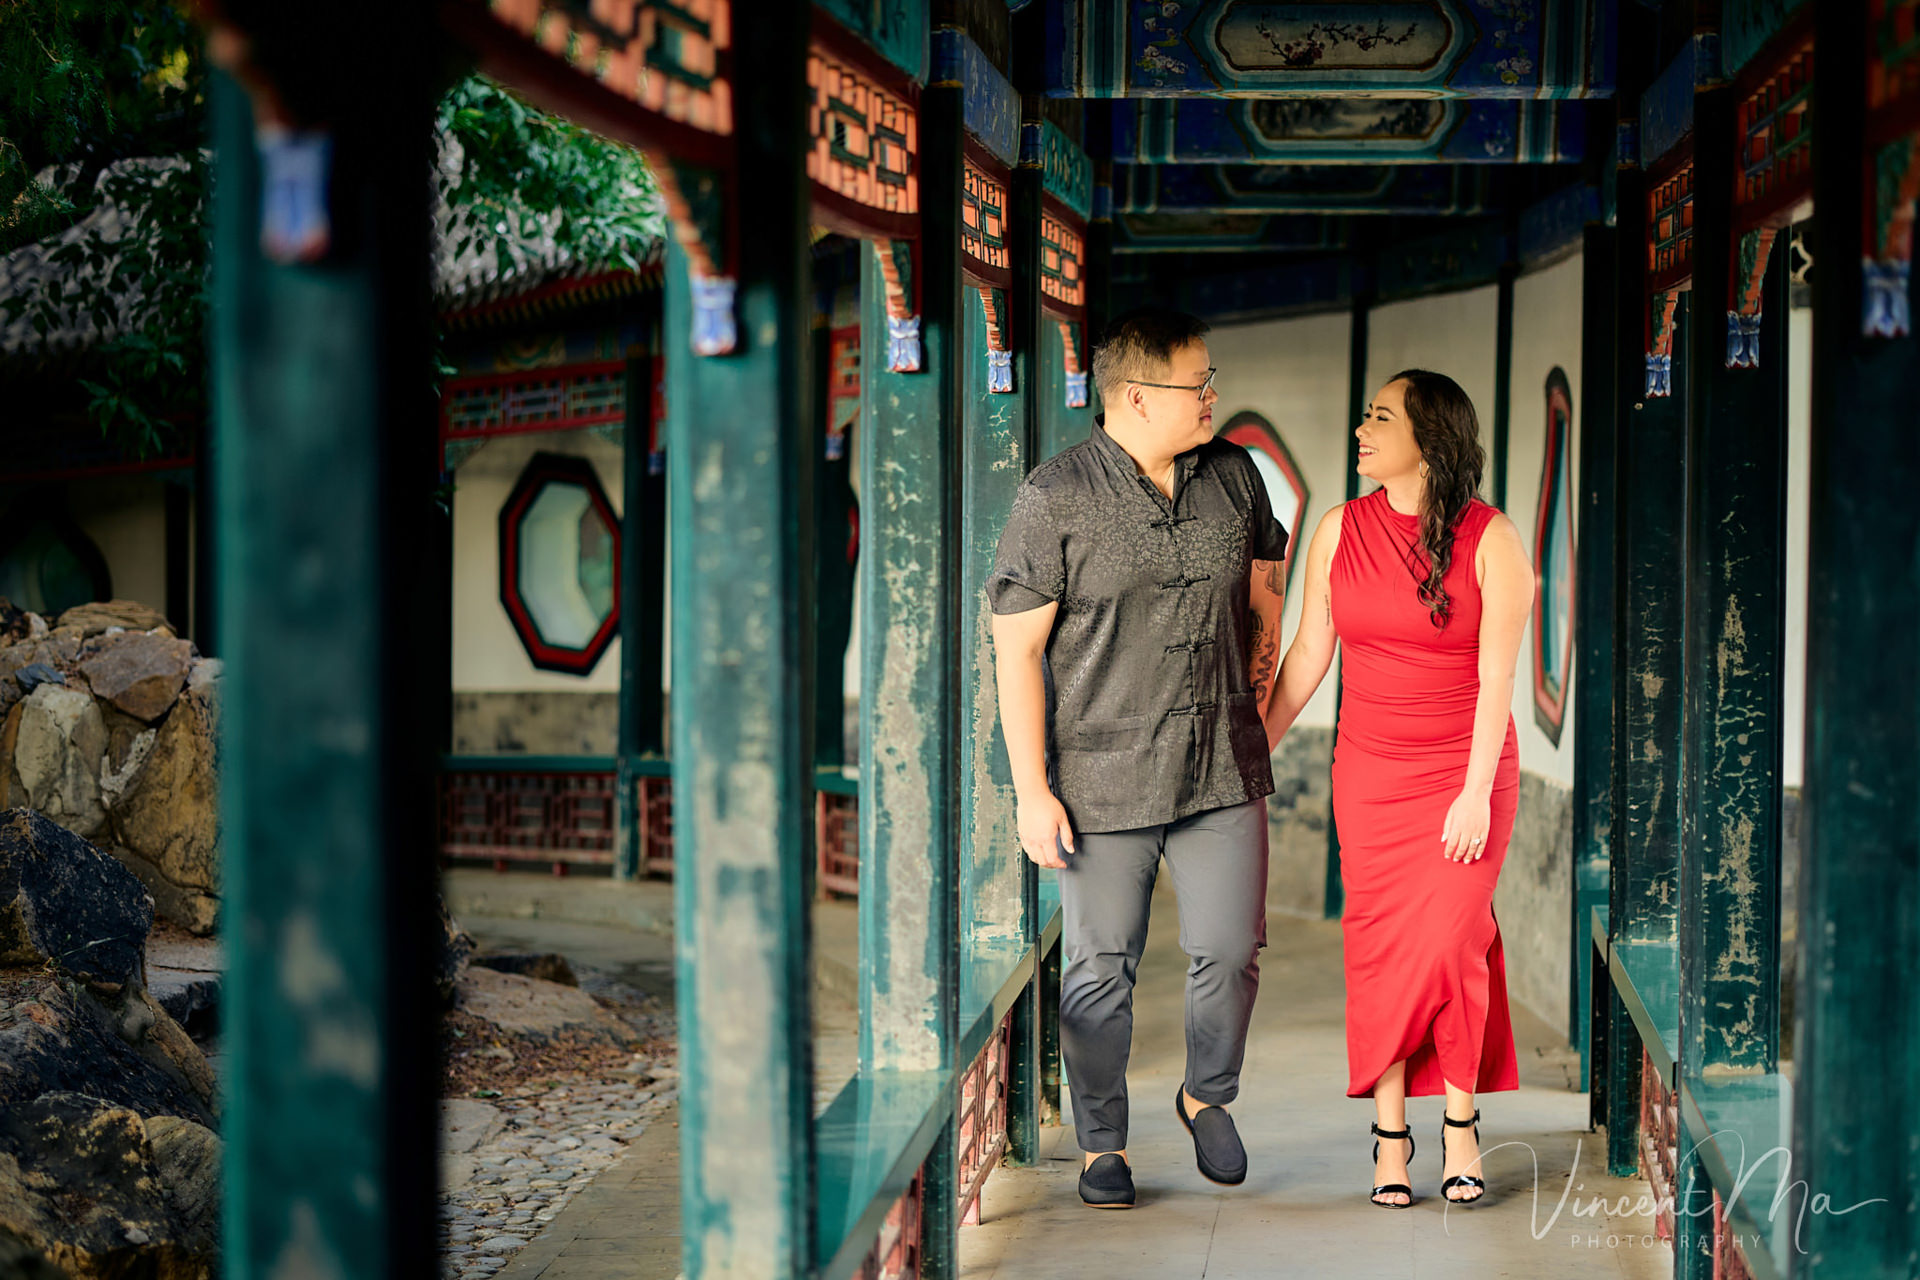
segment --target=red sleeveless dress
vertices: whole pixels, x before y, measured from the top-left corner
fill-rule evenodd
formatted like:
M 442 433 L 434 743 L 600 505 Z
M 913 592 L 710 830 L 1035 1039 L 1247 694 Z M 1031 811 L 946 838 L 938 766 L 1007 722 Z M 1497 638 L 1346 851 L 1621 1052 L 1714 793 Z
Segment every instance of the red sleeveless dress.
M 1510 714 L 1490 800 L 1491 824 L 1484 857 L 1464 864 L 1443 858 L 1441 837 L 1448 811 L 1465 783 L 1477 695 L 1481 593 L 1473 570 L 1477 544 L 1497 509 L 1474 499 L 1456 526 L 1453 555 L 1443 581 L 1453 608 L 1447 627 L 1436 630 L 1417 594 L 1425 569 L 1417 516 L 1395 512 L 1383 489 L 1346 504 L 1330 577 L 1332 618 L 1342 647 L 1342 700 L 1331 776 L 1344 898 L 1343 928 L 1350 1097 L 1369 1096 L 1383 1071 L 1404 1058 L 1407 1096 L 1444 1094 L 1444 1080 L 1480 1093 L 1518 1088 L 1500 932 L 1491 901 L 1514 824 L 1519 778 L 1517 735 Z

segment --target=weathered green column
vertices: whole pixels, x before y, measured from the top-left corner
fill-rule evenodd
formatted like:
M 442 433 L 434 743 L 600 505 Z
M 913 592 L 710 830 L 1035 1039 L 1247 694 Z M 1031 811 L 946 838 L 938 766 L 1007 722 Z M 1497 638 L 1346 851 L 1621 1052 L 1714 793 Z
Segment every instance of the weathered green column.
M 1624 157 L 1616 173 L 1618 244 L 1614 290 L 1615 343 L 1614 491 L 1610 636 L 1613 657 L 1612 718 L 1607 729 L 1612 742 L 1609 808 L 1611 819 L 1606 830 L 1610 940 L 1619 936 L 1627 911 L 1629 760 L 1632 750 L 1628 712 L 1630 662 L 1635 643 L 1628 616 L 1631 556 L 1628 534 L 1634 522 L 1637 488 L 1631 470 L 1636 421 L 1645 403 L 1646 385 L 1645 174 L 1630 157 Z M 1595 977 L 1595 1054 L 1590 1075 L 1592 1119 L 1606 1126 L 1608 1171 L 1620 1177 L 1637 1170 L 1641 1050 L 1636 1029 L 1609 974 Z M 1623 107 L 1632 99 L 1616 99 Z
M 807 570 L 813 537 L 809 332 L 808 188 L 803 167 L 807 9 L 770 5 L 733 29 L 736 168 L 726 193 L 728 217 L 752 217 L 751 231 L 734 236 L 738 349 L 725 356 L 697 356 L 691 348 L 694 306 L 686 258 L 675 246 L 666 268 L 667 443 L 673 566 L 673 765 L 684 1267 L 687 1280 L 792 1277 L 808 1274 L 815 1263 L 810 998 L 812 632 Z
M 1619 656 L 1627 676 L 1622 743 L 1626 796 L 1621 818 L 1626 847 L 1613 866 L 1613 935 L 1621 942 L 1671 942 L 1677 937 L 1681 714 L 1684 598 L 1680 586 L 1685 564 L 1686 428 L 1691 370 L 1686 359 L 1692 325 L 1688 295 L 1682 293 L 1673 312 L 1671 394 L 1651 395 L 1644 384 L 1628 408 L 1626 461 L 1620 492 L 1626 553 L 1625 644 Z M 1656 305 L 1641 297 L 1641 312 Z
M 1782 671 L 1785 651 L 1787 252 L 1776 253 L 1767 269 L 1758 367 L 1729 368 L 1724 299 L 1728 297 L 1736 149 L 1733 90 L 1702 90 L 1695 98 L 1695 163 L 1693 295 L 1698 304 L 1688 355 L 1692 398 L 1688 454 L 1688 558 L 1686 564 L 1686 714 L 1680 890 L 1680 1072 L 1687 1077 L 1757 1074 L 1776 1070 L 1779 1045 L 1779 878 L 1784 708 Z
M 629 361 L 626 373 L 621 560 L 620 679 L 618 714 L 615 875 L 624 880 L 640 875 L 641 830 L 646 818 L 640 810 L 639 761 L 665 755 L 662 665 L 664 655 L 666 534 L 666 478 L 663 454 L 653 454 L 653 359 L 642 357 Z
M 412 58 L 428 34 L 414 9 L 386 13 L 379 41 L 345 41 L 336 21 L 308 33 L 308 53 L 339 70 L 340 99 L 289 98 L 292 109 L 324 112 L 331 122 L 331 244 L 318 264 L 270 263 L 262 253 L 262 171 L 249 100 L 224 74 L 209 74 L 217 173 L 212 206 L 211 367 L 219 547 L 218 632 L 228 674 L 222 698 L 223 934 L 229 962 L 221 1015 L 230 1059 L 225 1073 L 224 1270 L 237 1280 L 296 1274 L 316 1280 L 400 1280 L 435 1273 L 436 1014 L 429 977 L 435 948 L 432 739 L 429 648 L 408 642 L 431 625 L 410 552 L 429 541 L 437 470 L 429 357 L 431 95 Z M 284 48 L 289 32 L 256 31 L 262 51 Z
M 954 1069 L 959 1001 L 957 749 L 959 645 L 955 597 L 960 548 L 955 443 L 958 427 L 960 103 L 957 89 L 929 87 L 921 97 L 919 127 L 921 233 L 916 266 L 920 278 L 922 368 L 909 374 L 888 371 L 883 279 L 874 248 L 862 260 L 863 349 L 862 542 L 859 567 L 861 620 L 861 739 L 860 874 L 861 1070 L 863 1077 L 936 1076 Z M 949 1118 L 925 1159 L 922 1275 L 951 1276 L 957 1265 L 953 1133 Z
M 1898 175 L 1862 107 L 1863 77 L 1843 73 L 1863 65 L 1873 39 L 1890 59 L 1899 53 L 1891 34 L 1868 31 L 1864 5 L 1821 4 L 1814 17 L 1821 78 L 1814 120 L 1814 316 L 1804 846 L 1799 903 L 1803 972 L 1796 1006 L 1793 1173 L 1838 1210 L 1879 1196 L 1887 1199 L 1847 1214 L 1809 1213 L 1796 1273 L 1811 1277 L 1911 1277 L 1920 1248 L 1920 1216 L 1914 1212 L 1920 1117 L 1904 1102 L 1920 1073 L 1920 1008 L 1910 970 L 1920 942 L 1920 648 L 1920 440 L 1914 429 L 1914 406 L 1920 402 L 1920 351 L 1913 336 L 1864 337 L 1863 223 L 1884 234 Z
M 1572 863 L 1574 891 L 1570 936 L 1573 954 L 1569 1038 L 1582 1049 L 1582 1088 L 1590 1087 L 1592 1057 L 1587 1030 L 1593 947 L 1591 939 L 1592 909 L 1607 904 L 1609 846 L 1614 819 L 1614 671 L 1616 464 L 1618 421 L 1615 405 L 1618 326 L 1614 307 L 1619 234 L 1611 227 L 1591 224 L 1584 232 L 1582 266 L 1583 347 L 1580 378 L 1578 491 L 1576 544 L 1575 669 L 1569 693 L 1574 723 Z

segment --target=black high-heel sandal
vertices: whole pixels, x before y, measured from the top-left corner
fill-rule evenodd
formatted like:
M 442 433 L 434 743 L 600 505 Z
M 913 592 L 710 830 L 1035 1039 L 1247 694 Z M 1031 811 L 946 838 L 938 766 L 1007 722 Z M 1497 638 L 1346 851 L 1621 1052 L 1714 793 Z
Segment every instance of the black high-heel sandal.
M 1440 1190 L 1443 1198 L 1456 1205 L 1474 1204 L 1485 1197 L 1487 1184 L 1481 1177 L 1462 1174 L 1443 1179 Z M 1443 1168 L 1445 1159 L 1445 1131 L 1447 1126 L 1473 1129 L 1476 1143 L 1479 1139 L 1478 1126 L 1480 1113 L 1477 1107 L 1474 1117 L 1469 1120 L 1456 1120 L 1443 1114 L 1442 1147 Z M 1456 1198 L 1446 1196 L 1447 1189 L 1456 1185 L 1479 1189 L 1478 1194 Z
M 1384 1184 L 1373 1187 L 1369 1197 L 1370 1202 L 1378 1206 L 1393 1209 L 1404 1209 L 1412 1206 L 1412 1188 L 1404 1184 Z M 1410 1125 L 1398 1131 L 1381 1130 L 1376 1121 L 1370 1125 L 1370 1131 L 1378 1138 L 1393 1140 L 1406 1139 L 1409 1143 L 1406 1161 L 1409 1165 L 1416 1149 Z M 1396 1192 L 1407 1195 L 1409 1203 L 1403 1204 L 1376 1199 L 1380 1194 Z M 1373 1148 L 1373 1158 L 1377 1165 L 1379 1142 L 1375 1141 Z

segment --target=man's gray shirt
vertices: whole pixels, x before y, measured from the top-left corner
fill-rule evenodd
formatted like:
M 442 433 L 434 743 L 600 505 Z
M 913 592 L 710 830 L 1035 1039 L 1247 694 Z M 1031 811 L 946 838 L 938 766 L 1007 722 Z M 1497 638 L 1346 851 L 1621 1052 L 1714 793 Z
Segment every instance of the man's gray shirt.
M 1035 468 L 1017 492 L 985 590 L 993 613 L 1018 614 L 1057 601 L 1059 608 L 1047 648 L 1052 785 L 1075 831 L 1118 831 L 1167 823 L 1207 809 L 1244 802 L 1273 792 L 1270 757 L 1249 674 L 1249 582 L 1252 560 L 1281 561 L 1289 535 L 1273 516 L 1264 483 L 1244 447 L 1217 439 L 1177 457 L 1172 500 L 1162 495 L 1097 419 L 1088 438 Z

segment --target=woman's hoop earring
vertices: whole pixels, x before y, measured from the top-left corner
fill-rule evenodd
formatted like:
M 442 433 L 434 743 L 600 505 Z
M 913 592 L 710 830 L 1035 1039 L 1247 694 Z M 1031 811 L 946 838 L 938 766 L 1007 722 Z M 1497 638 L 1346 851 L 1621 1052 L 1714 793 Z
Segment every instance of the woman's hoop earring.
M 1428 478 L 1429 472 L 1429 467 L 1424 458 L 1419 464 L 1418 473 L 1422 479 Z

